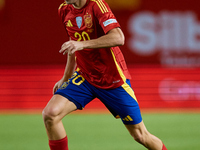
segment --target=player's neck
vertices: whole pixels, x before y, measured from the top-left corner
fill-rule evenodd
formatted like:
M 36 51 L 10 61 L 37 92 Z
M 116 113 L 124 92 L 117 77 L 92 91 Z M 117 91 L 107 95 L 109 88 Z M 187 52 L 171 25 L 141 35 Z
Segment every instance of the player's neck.
M 79 9 L 81 8 L 86 4 L 87 0 L 77 0 L 77 2 L 73 4 L 74 8 Z

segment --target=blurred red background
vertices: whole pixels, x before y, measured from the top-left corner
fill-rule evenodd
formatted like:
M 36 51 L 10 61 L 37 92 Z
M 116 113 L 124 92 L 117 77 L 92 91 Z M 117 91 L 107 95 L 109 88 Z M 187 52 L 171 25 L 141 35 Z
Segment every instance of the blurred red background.
M 107 0 L 118 20 L 126 37 L 126 43 L 121 48 L 126 60 L 133 79 L 131 82 L 141 107 L 144 108 L 200 108 L 200 12 L 197 0 L 153 0 L 124 0 L 123 3 L 119 0 Z M 57 13 L 58 6 L 63 2 L 62 0 L 50 1 L 27 1 L 23 0 L 19 1 L 4 0 L 0 0 L 0 109 L 43 108 L 51 97 L 52 88 L 55 82 L 61 78 L 64 70 L 64 66 L 66 62 L 66 57 L 58 53 L 61 45 L 68 39 Z M 96 100 L 87 107 L 103 108 L 103 105 Z

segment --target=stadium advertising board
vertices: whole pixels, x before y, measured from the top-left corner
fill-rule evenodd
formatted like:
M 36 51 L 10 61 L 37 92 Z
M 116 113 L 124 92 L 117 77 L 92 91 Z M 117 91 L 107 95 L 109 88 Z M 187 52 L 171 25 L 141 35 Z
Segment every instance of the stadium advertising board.
M 107 0 L 121 25 L 126 38 L 126 42 L 124 46 L 120 47 L 124 55 L 132 77 L 131 83 L 139 102 L 140 106 L 144 108 L 200 108 L 200 12 L 199 5 L 197 5 L 197 0 L 134 0 Z M 0 109 L 19 108 L 43 108 L 52 95 L 52 88 L 55 82 L 61 78 L 66 60 L 66 58 L 59 54 L 58 51 L 63 42 L 67 40 L 63 27 L 60 22 L 57 12 L 57 8 L 62 1 L 53 1 L 46 6 L 46 1 L 10 1 L 0 0 L 0 34 L 1 32 L 0 41 L 0 84 L 2 88 L 0 88 Z M 89 108 L 104 108 L 103 104 L 96 100 L 87 106 Z M 21 65 L 19 69 L 16 68 L 16 64 Z M 29 15 L 27 15 L 27 8 L 29 8 Z M 54 67 L 55 64 L 60 67 Z
M 132 85 L 133 89 L 134 89 L 139 102 L 142 108 L 199 108 L 200 106 L 200 76 L 199 78 L 200 70 L 198 69 L 190 69 L 190 70 L 183 68 L 167 68 L 151 66 L 143 68 L 141 65 L 140 67 L 134 68 L 131 69 L 131 73 L 133 74 Z
M 161 1 L 157 0 L 153 1 L 147 0 L 145 1 L 141 1 L 133 11 L 125 10 L 124 8 L 123 13 L 116 9 L 116 13 L 118 17 L 126 36 L 127 41 L 126 46 L 123 50 L 128 63 L 153 63 L 160 64 L 165 67 L 200 67 L 200 12 L 196 4 L 195 0 L 190 1 L 186 0 L 181 2 L 177 0 L 163 0 Z
M 137 66 L 129 66 L 130 73 L 132 74 L 132 78 L 131 83 L 141 108 L 200 108 L 200 82 L 199 78 L 200 70 L 198 69 L 191 69 L 188 73 L 188 69 L 183 68 L 175 69 L 166 68 L 155 66 Z M 63 71 L 63 66 L 37 66 L 30 68 L 25 67 L 5 68 L 5 67 L 0 69 L 0 76 L 1 74 L 0 83 L 1 86 L 0 91 L 0 109 L 39 109 L 44 108 L 48 101 L 52 95 L 52 88 L 57 81 L 61 78 Z M 99 100 L 95 100 L 85 108 L 93 108 L 91 109 L 105 108 L 103 104 Z
M 164 67 L 175 67 L 179 66 L 184 67 L 200 67 L 200 11 L 196 0 L 185 0 L 180 2 L 179 0 L 130 0 L 114 0 L 116 1 L 107 0 L 121 25 L 122 30 L 125 34 L 126 40 L 125 46 L 121 47 L 126 59 L 127 63 L 144 64 L 160 64 Z M 62 43 L 67 39 L 62 25 L 57 14 L 57 8 L 62 1 L 53 1 L 45 7 L 45 2 L 25 1 L 26 0 L 16 1 L 10 1 L 0 0 L 0 14 L 1 18 L 0 27 L 1 36 L 0 39 L 2 42 L 0 46 L 1 51 L 0 60 L 0 64 L 44 64 L 65 63 L 65 59 L 59 55 L 57 51 Z M 26 8 L 32 9 L 27 16 Z M 48 49 L 48 58 L 45 53 Z M 31 6 L 30 3 L 34 3 Z

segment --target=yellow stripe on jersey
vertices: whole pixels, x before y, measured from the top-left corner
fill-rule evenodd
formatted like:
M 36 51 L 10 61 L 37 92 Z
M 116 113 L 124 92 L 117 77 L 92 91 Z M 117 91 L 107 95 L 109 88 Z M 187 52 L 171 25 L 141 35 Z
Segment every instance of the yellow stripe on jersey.
M 106 6 L 102 1 L 103 0 L 98 0 L 98 1 L 102 7 L 104 11 L 104 12 L 108 12 L 108 10 Z
M 58 9 L 62 8 L 62 7 L 67 5 L 67 3 L 65 2 L 61 4 Z
M 126 78 L 124 74 L 123 73 L 123 72 L 117 62 L 114 54 L 112 50 L 111 51 L 112 55 L 115 63 L 118 71 L 121 77 L 124 82 L 124 85 L 123 83 L 122 87 L 130 96 L 134 98 L 135 101 L 137 101 L 137 99 L 132 88 L 126 83 Z
M 108 12 L 108 10 L 106 6 L 102 1 L 103 0 L 90 0 L 96 2 L 102 13 L 104 13 Z

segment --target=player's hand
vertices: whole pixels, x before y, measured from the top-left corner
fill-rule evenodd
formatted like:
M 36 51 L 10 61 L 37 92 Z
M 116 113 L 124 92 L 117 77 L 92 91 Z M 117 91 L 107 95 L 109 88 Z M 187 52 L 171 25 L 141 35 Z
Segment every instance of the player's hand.
M 64 54 L 63 55 L 67 54 L 67 52 L 70 56 L 71 55 L 76 51 L 84 49 L 83 48 L 83 43 L 79 41 L 75 41 L 71 40 L 66 42 L 61 46 L 61 48 L 59 52 Z
M 59 89 L 64 82 L 63 78 L 60 80 L 54 85 L 53 90 L 53 94 Z

